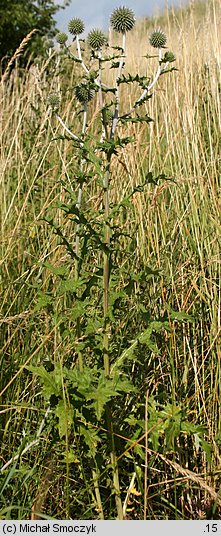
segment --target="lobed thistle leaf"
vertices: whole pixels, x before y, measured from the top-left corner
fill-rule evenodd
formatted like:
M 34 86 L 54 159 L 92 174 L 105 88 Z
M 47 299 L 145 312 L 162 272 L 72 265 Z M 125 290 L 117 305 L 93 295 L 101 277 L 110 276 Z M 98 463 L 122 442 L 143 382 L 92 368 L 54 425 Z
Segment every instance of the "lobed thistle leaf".
M 124 33 L 130 31 L 134 27 L 135 23 L 135 16 L 133 10 L 124 6 L 117 8 L 113 11 L 113 12 L 110 19 L 111 25 L 114 30 L 119 33 Z
M 164 48 L 166 44 L 167 40 L 167 36 L 160 28 L 154 31 L 153 31 L 149 38 L 149 41 L 152 47 L 153 46 L 155 48 Z
M 83 21 L 79 18 L 75 17 L 69 21 L 68 28 L 69 32 L 74 35 L 79 35 L 82 33 L 83 33 L 85 27 Z
M 59 32 L 56 36 L 56 40 L 60 45 L 64 45 L 66 42 L 68 38 L 67 34 L 63 32 Z
M 85 104 L 91 100 L 92 100 L 96 92 L 87 85 L 83 83 L 78 85 L 75 88 L 75 95 L 77 99 L 80 103 Z
M 53 111 L 55 111 L 59 108 L 61 100 L 61 96 L 54 92 L 48 95 L 48 104 L 52 107 Z
M 103 45 L 107 44 L 107 39 L 103 32 L 101 30 L 97 29 L 94 29 L 89 32 L 87 40 L 90 47 L 91 48 L 94 50 L 99 50 Z

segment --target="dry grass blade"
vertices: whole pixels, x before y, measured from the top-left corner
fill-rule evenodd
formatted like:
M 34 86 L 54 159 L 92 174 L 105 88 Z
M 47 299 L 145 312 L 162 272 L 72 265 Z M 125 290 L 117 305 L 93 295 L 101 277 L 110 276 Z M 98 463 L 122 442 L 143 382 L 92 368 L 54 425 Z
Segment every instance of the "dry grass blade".
M 216 503 L 220 506 L 221 506 L 221 498 L 219 498 L 219 494 L 215 492 L 215 490 L 207 484 L 206 483 L 202 478 L 192 471 L 185 469 L 179 464 L 175 461 L 169 460 L 167 458 L 160 454 L 157 455 L 166 463 L 175 469 L 175 471 L 179 473 L 186 478 L 191 481 L 194 482 L 200 486 L 200 488 L 207 492 Z
M 24 49 L 34 34 L 38 31 L 37 29 L 33 29 L 32 31 L 27 34 L 27 35 L 22 41 L 11 58 L 8 64 L 4 73 L 3 74 L 1 82 L 3 83 L 9 74 L 10 73 L 10 69 L 12 66 L 14 62 L 22 53 Z

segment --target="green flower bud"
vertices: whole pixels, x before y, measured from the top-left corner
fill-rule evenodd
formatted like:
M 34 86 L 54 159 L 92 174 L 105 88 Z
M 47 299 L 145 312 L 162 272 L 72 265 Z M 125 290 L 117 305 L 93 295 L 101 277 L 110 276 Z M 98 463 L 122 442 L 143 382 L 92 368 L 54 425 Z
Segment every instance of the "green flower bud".
M 175 61 L 176 59 L 172 51 L 166 51 L 164 55 L 164 61 L 167 62 L 171 63 Z
M 48 104 L 52 107 L 53 111 L 55 111 L 59 108 L 61 100 L 60 95 L 59 95 L 55 92 L 48 95 Z
M 46 39 L 45 42 L 45 46 L 47 49 L 54 48 L 54 43 L 52 39 Z
M 90 101 L 94 97 L 95 93 L 96 92 L 92 89 L 86 84 L 83 83 L 78 85 L 75 88 L 75 95 L 77 99 L 80 103 L 85 104 Z
M 79 35 L 83 33 L 85 27 L 83 21 L 79 18 L 75 17 L 69 21 L 68 28 L 69 32 L 74 35 Z
M 89 32 L 87 40 L 90 47 L 91 48 L 94 50 L 99 50 L 103 45 L 107 44 L 107 39 L 103 32 L 101 30 L 97 29 L 94 29 Z
M 167 36 L 160 28 L 154 31 L 153 31 L 149 38 L 149 41 L 152 47 L 153 46 L 155 48 L 164 48 L 166 44 L 167 40 Z
M 62 32 L 59 32 L 56 36 L 56 40 L 60 45 L 64 45 L 68 39 L 68 35 L 67 37 L 66 33 Z
M 114 30 L 119 33 L 124 33 L 130 31 L 134 27 L 135 23 L 135 18 L 134 13 L 131 9 L 124 6 L 121 7 L 117 8 L 113 11 L 113 12 L 110 19 L 111 25 Z

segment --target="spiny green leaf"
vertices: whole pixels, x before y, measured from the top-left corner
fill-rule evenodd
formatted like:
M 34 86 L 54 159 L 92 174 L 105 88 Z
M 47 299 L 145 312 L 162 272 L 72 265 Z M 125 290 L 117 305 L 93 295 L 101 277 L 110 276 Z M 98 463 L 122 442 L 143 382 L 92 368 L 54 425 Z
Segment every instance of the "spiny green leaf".
M 34 308 L 34 311 L 38 311 L 45 308 L 45 307 L 53 302 L 53 297 L 40 291 L 39 291 L 38 295 L 38 299 L 36 304 Z
M 211 462 L 211 460 L 213 449 L 212 445 L 211 445 L 206 441 L 202 438 L 200 438 L 200 440 L 201 446 L 204 451 L 206 455 L 207 462 L 210 464 Z
M 97 446 L 98 444 L 101 440 L 97 433 L 97 431 L 91 427 L 86 428 L 86 426 L 81 425 L 80 428 L 80 433 L 84 438 L 84 440 L 89 449 L 90 456 L 94 458 L 96 454 L 97 450 Z
M 102 415 L 106 404 L 112 397 L 116 396 L 116 392 L 114 390 L 113 381 L 105 378 L 104 373 L 102 373 L 100 377 L 96 386 L 92 388 L 90 392 L 87 393 L 87 400 L 93 400 L 89 407 L 92 407 L 95 411 L 96 416 L 99 422 Z
M 148 85 L 149 81 L 150 83 L 150 78 L 148 78 L 145 76 L 140 76 L 137 74 L 134 76 L 128 73 L 128 74 L 126 77 L 123 73 L 118 81 L 119 84 L 124 83 L 128 84 L 129 83 L 138 82 L 142 87 Z
M 111 65 L 110 69 L 111 67 L 111 69 L 116 68 L 118 68 L 120 64 L 120 62 L 112 62 Z
M 180 70 L 175 67 L 171 67 L 171 68 L 166 69 L 161 72 L 160 74 L 162 77 L 162 75 L 167 73 L 170 72 L 174 71 L 178 71 Z
M 95 367 L 89 367 L 85 366 L 82 372 L 77 367 L 73 369 L 68 371 L 67 378 L 70 384 L 75 388 L 76 388 L 74 396 L 77 397 L 77 393 L 79 393 L 85 397 L 86 399 L 89 391 L 90 392 L 93 385 L 97 380 L 97 368 Z
M 136 115 L 136 117 L 121 117 L 120 119 L 121 123 L 136 123 L 141 122 L 141 123 L 145 122 L 148 123 L 153 121 L 153 119 L 147 115 L 143 116 Z
M 172 310 L 168 304 L 167 303 L 166 308 L 169 314 L 170 319 L 174 321 L 178 321 L 183 322 L 185 321 L 194 322 L 194 318 L 190 315 L 184 311 L 174 311 L 173 308 Z
M 78 300 L 76 300 L 71 311 L 71 318 L 74 320 L 76 320 L 85 313 L 85 306 L 84 302 Z
M 35 366 L 30 365 L 26 367 L 26 368 L 38 377 L 39 377 L 43 387 L 43 391 L 46 397 L 51 397 L 49 396 L 54 395 L 59 396 L 61 393 L 62 387 L 61 372 L 59 368 L 59 373 L 57 376 L 55 371 L 50 372 L 46 371 L 46 370 L 42 365 L 37 367 Z
M 65 404 L 63 400 L 60 400 L 56 408 L 55 413 L 55 414 L 58 418 L 58 426 L 59 434 L 60 438 L 61 438 L 67 435 L 69 436 L 71 430 L 71 426 L 73 423 L 74 412 L 72 408 L 67 405 L 67 403 Z
M 78 278 L 76 281 L 76 278 L 68 278 L 70 279 L 66 279 L 61 282 L 58 288 L 58 294 L 61 295 L 67 292 L 70 292 L 75 293 L 77 289 L 81 288 L 85 283 L 85 280 L 81 278 Z
M 56 267 L 52 265 L 47 261 L 45 261 L 44 264 L 44 266 L 50 270 L 50 271 L 56 275 L 61 276 L 65 275 L 67 272 L 67 267 L 61 266 Z
M 125 377 L 121 378 L 119 374 L 115 374 L 113 378 L 113 383 L 115 391 L 120 394 L 121 392 L 128 393 L 132 392 L 136 392 L 138 390 L 133 385 L 130 380 L 129 380 Z

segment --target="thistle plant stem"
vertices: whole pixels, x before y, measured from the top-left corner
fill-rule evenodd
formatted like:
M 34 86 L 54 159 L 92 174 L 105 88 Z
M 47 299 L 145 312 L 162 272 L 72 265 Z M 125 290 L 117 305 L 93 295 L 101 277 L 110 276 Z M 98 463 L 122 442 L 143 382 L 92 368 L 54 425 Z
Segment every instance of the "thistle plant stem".
M 108 140 L 108 133 L 106 117 L 106 112 L 104 109 L 103 97 L 102 88 L 102 60 L 101 51 L 98 52 L 99 68 L 99 73 L 98 77 L 99 87 L 99 104 L 102 116 L 102 120 L 103 126 L 104 135 Z M 103 134 L 102 137 L 103 139 Z
M 110 440 L 110 457 L 113 474 L 113 485 L 118 519 L 123 521 L 123 510 L 120 492 L 119 474 L 117 460 L 114 437 L 113 420 L 112 403 L 108 402 L 106 410 L 106 416 L 108 433 Z M 103 344 L 104 366 L 105 375 L 108 379 L 110 375 L 109 345 L 109 327 L 110 327 L 108 315 L 109 311 L 109 273 L 110 253 L 105 252 L 104 255 L 104 333 Z M 106 225 L 105 226 L 105 242 L 108 247 L 110 246 L 110 227 L 108 222 L 109 212 L 109 194 L 108 190 L 109 186 L 111 157 L 108 156 L 106 172 L 104 178 L 104 209 Z
M 81 51 L 80 44 L 79 36 L 76 36 L 76 42 L 77 46 L 78 58 L 80 60 L 82 67 L 88 76 L 89 74 L 90 76 L 90 69 L 88 69 L 83 60 L 82 57 Z M 99 77 L 95 79 L 94 82 L 98 87 L 100 86 Z M 106 85 L 102 83 L 102 87 L 107 87 Z M 70 52 L 69 53 L 70 55 Z M 72 57 L 72 54 L 71 55 Z
M 140 104 L 147 95 L 156 84 L 161 74 L 165 71 L 169 64 L 169 62 L 166 63 L 163 69 L 162 69 L 161 65 L 162 55 L 162 50 L 161 47 L 158 51 L 158 67 L 154 77 L 152 81 L 148 86 L 143 92 L 141 96 L 138 98 L 133 106 L 127 114 L 124 116 L 131 115 Z
M 89 74 L 90 71 L 89 70 L 86 66 L 82 58 L 82 56 L 81 52 L 79 36 L 77 34 L 76 39 L 76 43 L 77 47 L 78 57 L 81 63 L 82 67 L 87 74 Z
M 78 222 L 76 229 L 76 233 L 75 252 L 76 256 L 75 261 L 75 281 L 77 281 L 79 276 L 79 256 L 80 242 L 79 231 L 80 225 Z M 87 122 L 87 104 L 84 105 L 83 120 L 82 131 L 81 133 L 83 138 L 85 134 Z M 83 186 L 84 185 L 79 185 L 78 196 L 76 206 L 79 210 L 80 209 L 82 200 Z M 84 360 L 81 351 L 79 351 L 78 354 L 79 367 L 81 372 L 83 371 L 84 365 Z M 80 320 L 81 319 L 77 318 L 77 337 L 79 338 L 81 337 L 81 333 Z M 82 157 L 80 164 L 80 172 L 82 173 L 84 169 L 85 161 Z
M 118 519 L 123 521 L 123 509 L 120 492 L 119 474 L 115 447 L 113 423 L 113 418 L 112 405 L 111 402 L 107 405 L 106 412 L 107 424 L 110 441 L 110 456 L 113 474 L 113 485 Z M 104 255 L 104 331 L 103 346 L 104 366 L 105 376 L 110 377 L 109 342 L 109 297 L 109 279 L 110 253 L 105 252 Z M 104 177 L 103 189 L 104 195 L 105 236 L 105 244 L 110 248 L 110 225 L 108 221 L 109 215 L 109 186 L 111 171 L 111 155 L 107 155 L 107 164 Z M 119 100 L 120 90 L 119 81 L 124 64 L 124 57 L 126 41 L 126 34 L 123 34 L 122 39 L 122 55 L 120 62 L 116 80 L 115 110 L 110 135 L 110 139 L 113 139 L 119 116 Z M 101 79 L 101 61 L 99 61 L 99 70 L 100 74 L 99 78 L 100 84 L 100 100 L 101 112 L 103 112 L 103 103 Z M 107 138 L 107 128 L 105 122 L 105 118 L 102 114 L 104 127 L 106 127 L 105 133 Z
M 109 342 L 108 338 L 109 334 L 109 322 L 108 318 L 109 306 L 109 263 L 110 257 L 109 253 L 104 252 L 104 306 L 104 337 L 103 341 L 104 355 L 104 368 L 105 374 L 108 378 L 110 375 L 109 348 Z M 110 227 L 108 222 L 109 212 L 109 191 L 108 193 L 110 174 L 110 166 L 111 158 L 109 158 L 107 164 L 106 172 L 105 172 L 103 188 L 104 194 L 104 214 L 106 223 L 105 224 L 105 243 L 109 248 L 110 244 Z
M 93 469 L 92 473 L 96 499 L 98 511 L 99 511 L 99 519 L 104 520 L 104 514 L 103 509 L 100 492 L 98 478 L 97 472 L 94 470 Z
M 61 117 L 57 114 L 56 113 L 56 117 L 57 119 L 60 123 L 66 132 L 74 139 L 80 142 L 80 138 L 74 134 L 72 132 L 63 121 Z
M 115 106 L 115 110 L 114 115 L 111 132 L 111 139 L 113 139 L 119 117 L 119 110 L 120 90 L 120 83 L 119 83 L 122 72 L 124 65 L 124 60 L 126 45 L 126 33 L 123 33 L 122 38 L 122 48 L 121 59 L 120 59 L 118 71 L 116 81 L 116 85 Z
M 108 322 L 109 296 L 109 254 L 104 252 L 104 317 L 105 321 L 104 332 L 104 368 L 106 376 L 110 376 L 110 367 L 108 351 L 109 342 L 108 341 L 108 333 L 109 329 Z M 108 247 L 110 246 L 110 226 L 108 222 L 109 212 L 109 185 L 111 170 L 111 156 L 107 156 L 107 165 L 105 174 L 103 187 L 104 195 L 104 212 L 106 224 L 105 225 L 105 242 Z M 126 36 L 125 32 L 122 36 L 122 53 L 117 74 L 116 81 L 115 110 L 110 135 L 110 139 L 113 139 L 118 121 L 119 115 L 119 95 L 120 97 L 119 81 L 124 64 L 124 58 L 126 43 Z M 101 111 L 103 114 L 103 98 L 102 94 L 101 71 L 101 58 L 99 55 L 99 79 L 100 87 L 99 92 L 100 106 L 102 106 Z M 106 137 L 108 137 L 107 127 L 105 122 L 105 118 L 103 118 Z

